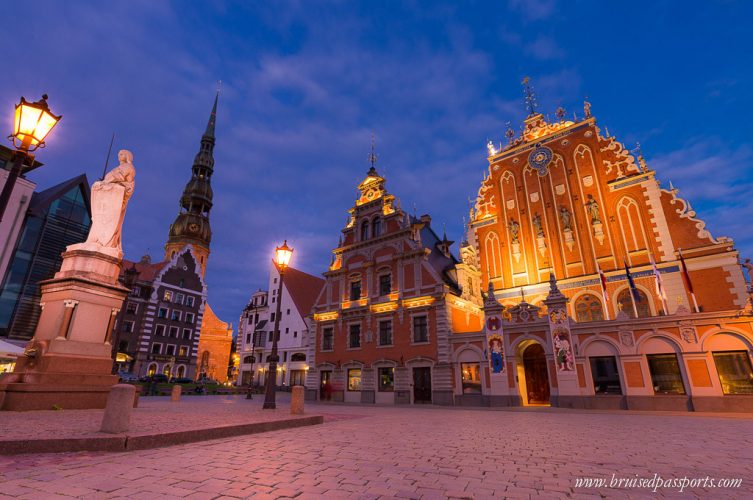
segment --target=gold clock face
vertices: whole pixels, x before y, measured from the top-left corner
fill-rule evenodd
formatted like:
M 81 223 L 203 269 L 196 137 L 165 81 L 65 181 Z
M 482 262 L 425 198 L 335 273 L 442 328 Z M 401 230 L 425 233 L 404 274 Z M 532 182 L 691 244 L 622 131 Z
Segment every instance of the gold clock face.
M 196 232 L 199 230 L 199 226 L 195 223 L 191 223 L 188 227 L 189 231 L 192 232 Z

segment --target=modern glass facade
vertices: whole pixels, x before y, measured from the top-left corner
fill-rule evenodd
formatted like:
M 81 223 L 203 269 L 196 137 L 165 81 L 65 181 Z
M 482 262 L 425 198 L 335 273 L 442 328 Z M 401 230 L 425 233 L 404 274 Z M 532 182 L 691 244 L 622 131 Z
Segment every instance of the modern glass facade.
M 11 260 L 0 290 L 0 336 L 29 339 L 33 337 L 40 314 L 39 302 L 41 294 L 39 282 L 53 277 L 60 266 L 62 259 L 61 255 L 67 246 L 86 240 L 91 223 L 91 215 L 88 203 L 88 180 L 82 175 L 39 193 L 34 194 Z

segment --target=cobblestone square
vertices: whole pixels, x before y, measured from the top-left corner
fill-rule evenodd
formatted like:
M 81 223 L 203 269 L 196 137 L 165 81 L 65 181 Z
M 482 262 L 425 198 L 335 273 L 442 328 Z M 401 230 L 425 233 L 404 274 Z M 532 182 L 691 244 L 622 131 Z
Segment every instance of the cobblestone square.
M 122 453 L 81 453 L 26 455 L 0 458 L 0 496 L 26 498 L 118 498 L 347 498 L 612 498 L 666 496 L 672 497 L 743 498 L 753 493 L 750 466 L 753 461 L 753 421 L 749 415 L 730 416 L 620 412 L 592 412 L 550 409 L 502 410 L 425 407 L 375 407 L 310 404 L 306 412 L 326 415 L 324 425 L 157 449 Z M 577 478 L 610 479 L 615 478 L 682 478 L 743 479 L 740 488 L 667 488 L 640 488 L 576 487 Z M 217 404 L 236 404 L 239 410 L 262 402 L 223 397 Z

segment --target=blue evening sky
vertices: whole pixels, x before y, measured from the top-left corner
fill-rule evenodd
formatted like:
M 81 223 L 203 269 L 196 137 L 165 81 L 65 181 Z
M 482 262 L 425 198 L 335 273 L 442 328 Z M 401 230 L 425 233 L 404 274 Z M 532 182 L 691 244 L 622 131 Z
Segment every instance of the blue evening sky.
M 84 171 L 92 183 L 101 173 L 111 133 L 116 132 L 115 149 L 133 150 L 138 182 L 125 219 L 124 251 L 133 260 L 148 252 L 159 259 L 206 122 L 218 79 L 223 81 L 217 123 L 212 252 L 207 273 L 210 303 L 221 318 L 234 324 L 252 292 L 265 285 L 272 248 L 286 237 L 295 250 L 293 265 L 315 275 L 325 271 L 361 179 L 365 174 L 372 130 L 377 136 L 378 167 L 404 208 L 430 214 L 438 231 L 445 223 L 451 239 L 460 240 L 469 197 L 474 198 L 486 167 L 485 140 L 502 141 L 507 120 L 517 128 L 525 116 L 520 80 L 530 74 L 543 113 L 553 113 L 558 104 L 581 115 L 583 97 L 588 96 L 598 123 L 631 149 L 639 140 L 648 161 L 666 187 L 670 178 L 706 222 L 713 235 L 733 237 L 744 256 L 753 255 L 753 237 L 749 229 L 753 216 L 753 36 L 750 31 L 752 2 L 597 2 L 552 0 L 481 2 L 284 2 L 61 1 L 12 3 L 4 6 L 0 45 L 5 48 L 5 63 L 0 85 L 0 110 L 9 129 L 12 109 L 21 94 L 32 100 L 47 92 L 52 109 L 65 116 L 38 158 L 47 165 L 30 176 L 42 189 Z

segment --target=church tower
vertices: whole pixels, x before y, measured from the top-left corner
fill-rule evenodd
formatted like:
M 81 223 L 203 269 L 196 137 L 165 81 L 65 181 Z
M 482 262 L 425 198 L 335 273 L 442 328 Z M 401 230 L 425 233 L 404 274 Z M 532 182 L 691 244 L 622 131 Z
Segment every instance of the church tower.
M 210 251 L 211 231 L 209 220 L 209 213 L 212 207 L 213 192 L 211 186 L 211 180 L 214 164 L 213 151 L 215 144 L 215 123 L 219 91 L 215 98 L 212 110 L 204 133 L 201 139 L 200 149 L 194 159 L 191 178 L 185 187 L 180 200 L 180 212 L 170 227 L 168 239 L 165 248 L 165 259 L 169 260 L 187 244 L 191 244 L 199 262 L 203 276 L 205 272 L 207 262 Z

